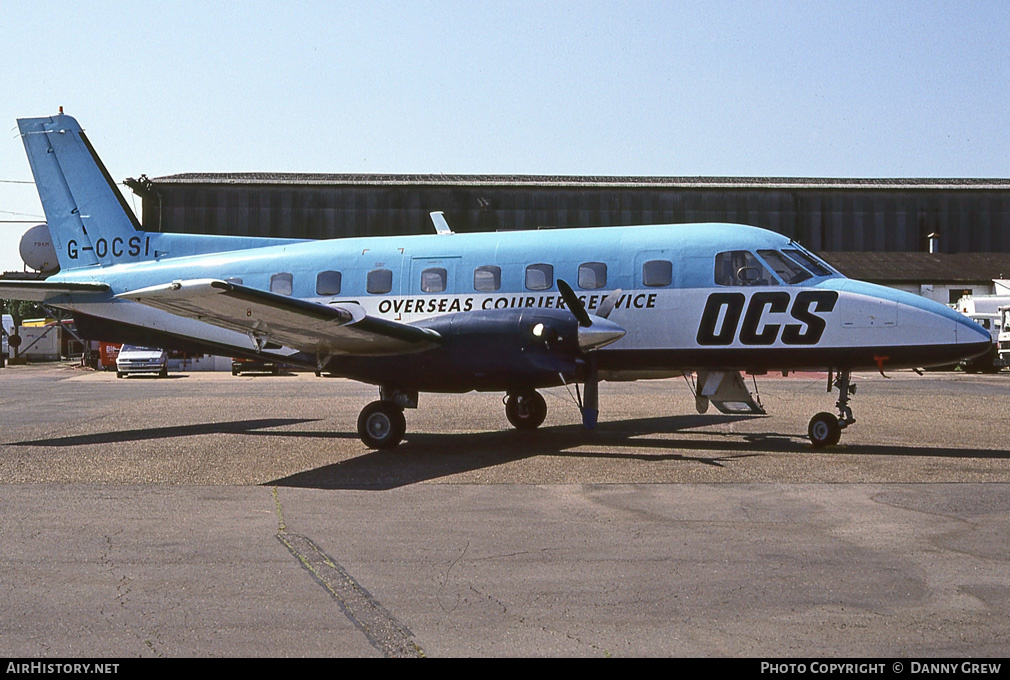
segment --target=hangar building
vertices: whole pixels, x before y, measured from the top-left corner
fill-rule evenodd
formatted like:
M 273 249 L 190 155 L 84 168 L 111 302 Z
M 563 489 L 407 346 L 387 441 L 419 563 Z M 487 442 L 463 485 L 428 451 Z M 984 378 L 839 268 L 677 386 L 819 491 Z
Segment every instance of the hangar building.
M 765 227 L 790 237 L 822 255 L 849 276 L 915 291 L 943 302 L 954 302 L 963 293 L 984 294 L 992 292 L 992 279 L 1010 277 L 1010 179 L 882 179 L 534 176 L 506 175 L 422 175 L 257 173 L 229 174 L 188 173 L 150 179 L 145 176 L 125 181 L 141 198 L 144 228 L 156 231 L 312 238 L 427 233 L 433 231 L 428 213 L 441 210 L 456 232 L 588 226 L 700 222 L 733 222 Z

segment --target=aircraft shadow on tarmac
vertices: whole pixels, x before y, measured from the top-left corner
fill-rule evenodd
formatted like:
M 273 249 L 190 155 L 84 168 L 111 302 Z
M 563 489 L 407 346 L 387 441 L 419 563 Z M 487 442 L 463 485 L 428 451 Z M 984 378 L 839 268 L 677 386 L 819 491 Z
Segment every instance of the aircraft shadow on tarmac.
M 385 490 L 538 456 L 559 456 L 583 459 L 691 462 L 720 467 L 743 458 L 770 453 L 807 453 L 846 455 L 922 456 L 960 458 L 1010 459 L 1010 451 L 987 451 L 946 448 L 928 449 L 912 446 L 872 445 L 839 446 L 827 449 L 814 449 L 803 434 L 703 432 L 704 439 L 672 439 L 660 436 L 694 428 L 753 419 L 757 416 L 685 415 L 647 418 L 601 423 L 594 431 L 587 431 L 579 425 L 544 427 L 532 432 L 515 430 L 454 434 L 410 433 L 396 449 L 385 451 L 370 451 L 354 458 L 270 481 L 263 485 L 327 489 Z M 255 431 L 252 435 L 283 436 L 297 433 Z M 335 436 L 319 433 L 301 433 L 305 436 Z M 628 448 L 649 449 L 641 453 L 629 452 Z M 665 449 L 677 449 L 676 453 L 656 453 Z
M 365 452 L 348 459 L 267 482 L 263 484 L 301 488 L 385 490 L 539 456 L 558 456 L 579 459 L 621 460 L 651 462 L 691 462 L 722 468 L 736 460 L 768 453 L 784 453 L 857 456 L 907 456 L 964 459 L 1010 459 L 1010 451 L 887 445 L 842 445 L 824 449 L 813 449 L 803 433 L 750 433 L 707 431 L 695 433 L 689 438 L 671 438 L 665 435 L 732 422 L 744 422 L 761 416 L 696 415 L 692 414 L 603 422 L 591 432 L 578 425 L 551 426 L 532 431 L 510 430 L 452 434 L 413 432 L 396 449 Z M 358 440 L 356 432 L 290 429 L 298 425 L 320 421 L 315 418 L 266 418 L 109 431 L 6 443 L 11 446 L 66 447 L 108 444 L 215 434 L 231 434 L 258 437 Z
M 192 436 L 210 434 L 238 434 L 249 433 L 262 429 L 296 425 L 317 420 L 305 418 L 269 418 L 261 419 L 205 423 L 101 432 L 90 434 L 58 437 L 7 443 L 12 446 L 32 446 L 65 447 L 116 443 Z

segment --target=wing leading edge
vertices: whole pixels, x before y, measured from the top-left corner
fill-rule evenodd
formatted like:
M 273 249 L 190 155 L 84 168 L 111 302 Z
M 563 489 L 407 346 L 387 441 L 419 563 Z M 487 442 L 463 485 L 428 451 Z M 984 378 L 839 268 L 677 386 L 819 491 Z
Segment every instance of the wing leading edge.
M 223 328 L 247 334 L 259 350 L 272 343 L 324 357 L 336 355 L 385 355 L 411 353 L 431 348 L 441 342 L 441 336 L 432 330 L 368 316 L 362 307 L 353 303 L 321 304 L 214 279 L 199 279 L 172 282 L 119 294 L 115 297 L 133 301 L 183 317 L 195 319 Z

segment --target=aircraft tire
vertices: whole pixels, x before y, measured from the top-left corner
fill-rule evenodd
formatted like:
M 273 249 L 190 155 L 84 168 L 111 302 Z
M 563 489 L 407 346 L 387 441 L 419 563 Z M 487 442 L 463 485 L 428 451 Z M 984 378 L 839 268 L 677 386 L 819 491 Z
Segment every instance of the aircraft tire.
M 527 430 L 535 429 L 543 423 L 547 414 L 547 406 L 543 397 L 535 391 L 521 393 L 509 394 L 506 399 L 506 416 L 510 423 L 518 429 Z
M 357 423 L 358 434 L 364 444 L 370 448 L 377 449 L 383 449 L 392 448 L 398 445 L 405 433 L 406 425 L 402 408 L 389 401 L 376 401 L 367 405 L 360 413 Z
M 822 412 L 815 415 L 810 421 L 808 429 L 808 434 L 812 444 L 816 448 L 822 448 L 828 446 L 834 446 L 840 440 L 841 428 L 838 421 L 838 417 L 830 413 Z

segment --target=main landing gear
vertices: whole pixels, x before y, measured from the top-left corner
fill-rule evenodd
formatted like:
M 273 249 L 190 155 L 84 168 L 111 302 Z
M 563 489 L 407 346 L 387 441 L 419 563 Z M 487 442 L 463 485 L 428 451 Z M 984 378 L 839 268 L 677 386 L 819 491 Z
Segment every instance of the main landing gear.
M 406 430 L 406 423 L 404 415 L 404 408 L 417 408 L 418 392 L 406 392 L 394 389 L 380 388 L 380 400 L 369 403 L 360 413 L 357 422 L 358 434 L 364 444 L 370 448 L 377 449 L 393 448 L 401 442 Z
M 533 390 L 507 394 L 504 400 L 507 419 L 516 429 L 529 430 L 535 429 L 543 423 L 547 414 L 547 406 L 543 397 L 537 392 Z
M 827 412 L 818 413 L 811 419 L 808 428 L 808 434 L 812 444 L 816 448 L 822 448 L 826 446 L 832 446 L 838 443 L 843 429 L 855 422 L 851 409 L 848 405 L 850 395 L 854 395 L 856 391 L 856 386 L 850 384 L 850 372 L 842 369 L 833 379 L 830 371 L 828 379 L 828 393 L 833 387 L 839 391 L 839 398 L 836 404 L 838 411 L 837 416 Z
M 362 442 L 371 449 L 389 449 L 398 445 L 405 435 L 406 427 L 404 408 L 417 408 L 417 393 L 383 388 L 380 392 L 380 400 L 369 403 L 360 413 L 357 422 L 357 430 Z M 533 430 L 540 426 L 547 417 L 547 405 L 543 397 L 534 390 L 508 393 L 504 399 L 506 415 L 510 423 L 516 428 L 522 430 Z

